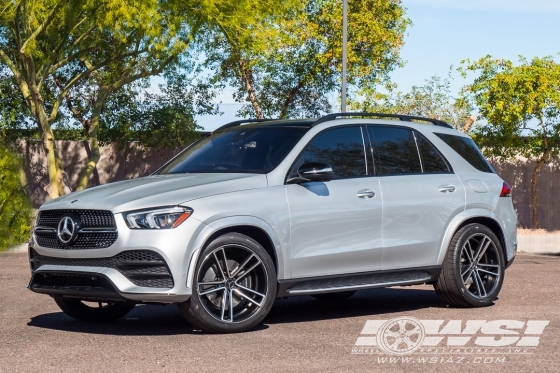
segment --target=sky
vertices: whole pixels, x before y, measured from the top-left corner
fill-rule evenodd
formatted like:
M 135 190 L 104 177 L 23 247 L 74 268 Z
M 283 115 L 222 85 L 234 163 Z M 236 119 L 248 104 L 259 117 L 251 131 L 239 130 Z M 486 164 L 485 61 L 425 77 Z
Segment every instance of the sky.
M 425 80 L 435 75 L 445 78 L 453 65 L 451 88 L 453 92 L 458 92 L 470 79 L 463 80 L 455 70 L 464 59 L 476 60 L 489 54 L 497 58 L 518 61 L 519 54 L 529 59 L 536 57 L 553 56 L 560 62 L 560 1 L 554 0 L 402 0 L 402 4 L 407 10 L 407 15 L 412 21 L 413 25 L 408 28 L 404 46 L 401 50 L 401 58 L 406 62 L 405 66 L 392 72 L 391 78 L 401 92 L 408 92 L 413 85 L 422 86 Z M 213 130 L 221 124 L 238 119 L 235 115 L 240 106 L 232 99 L 231 90 L 226 90 L 218 98 L 216 102 L 221 102 L 220 109 L 225 113 L 221 116 L 205 116 L 197 117 L 197 122 L 207 130 Z

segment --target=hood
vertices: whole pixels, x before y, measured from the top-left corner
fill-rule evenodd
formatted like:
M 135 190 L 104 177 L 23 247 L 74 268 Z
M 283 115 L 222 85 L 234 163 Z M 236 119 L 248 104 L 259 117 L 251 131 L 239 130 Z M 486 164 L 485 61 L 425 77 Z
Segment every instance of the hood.
M 52 200 L 42 205 L 40 210 L 64 209 L 84 209 L 109 210 L 114 213 L 163 206 L 177 205 L 193 200 L 214 195 L 258 188 L 267 187 L 267 175 L 257 174 L 207 173 L 200 174 L 189 174 L 157 175 L 107 184 L 62 196 Z

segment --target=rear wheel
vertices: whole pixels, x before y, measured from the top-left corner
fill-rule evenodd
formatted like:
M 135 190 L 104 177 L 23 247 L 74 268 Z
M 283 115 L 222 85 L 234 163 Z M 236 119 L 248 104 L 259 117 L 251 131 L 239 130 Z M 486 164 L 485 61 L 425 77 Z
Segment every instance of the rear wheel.
M 344 300 L 349 298 L 357 292 L 355 291 L 344 291 L 346 292 L 325 293 L 319 294 L 315 294 L 311 295 L 312 297 L 322 301 L 337 301 Z
M 62 311 L 74 319 L 85 322 L 108 322 L 116 320 L 126 315 L 135 307 L 135 303 L 121 302 L 116 302 L 112 303 L 106 302 L 89 302 L 76 299 L 58 297 L 54 297 L 55 301 Z
M 230 333 L 247 331 L 261 322 L 268 313 L 274 301 L 276 294 L 276 275 L 273 263 L 269 255 L 259 243 L 247 236 L 236 233 L 228 233 L 211 242 L 206 249 L 202 252 L 194 274 L 193 293 L 189 300 L 179 304 L 180 311 L 190 324 L 197 328 L 210 332 L 219 333 Z
M 457 231 L 452 239 L 444 262 L 442 271 L 437 282 L 434 286 L 437 293 L 445 302 L 451 305 L 461 307 L 481 307 L 490 305 L 497 297 L 501 289 L 503 282 L 505 263 L 503 250 L 499 240 L 490 228 L 480 224 L 469 224 Z

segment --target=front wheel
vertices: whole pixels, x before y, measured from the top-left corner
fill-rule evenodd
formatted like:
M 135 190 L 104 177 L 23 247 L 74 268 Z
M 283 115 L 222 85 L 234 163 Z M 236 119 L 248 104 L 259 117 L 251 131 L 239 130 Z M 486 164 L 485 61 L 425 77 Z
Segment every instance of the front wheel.
M 274 265 L 266 251 L 259 243 L 247 236 L 236 233 L 229 233 L 219 237 L 209 244 L 202 252 L 194 274 L 193 293 L 189 300 L 179 304 L 180 311 L 190 324 L 196 328 L 215 333 L 230 333 L 241 332 L 249 330 L 261 322 L 268 313 L 274 301 L 276 294 L 276 275 Z
M 481 307 L 490 305 L 497 297 L 502 287 L 505 268 L 505 263 L 503 250 L 499 240 L 491 229 L 481 224 L 469 224 L 457 231 L 451 240 L 446 257 L 443 264 L 443 268 L 434 287 L 441 299 L 452 306 L 465 307 Z
M 77 320 L 85 322 L 108 322 L 116 320 L 126 315 L 135 307 L 135 303 L 121 302 L 89 302 L 76 299 L 57 297 L 53 298 L 61 310 L 69 316 Z

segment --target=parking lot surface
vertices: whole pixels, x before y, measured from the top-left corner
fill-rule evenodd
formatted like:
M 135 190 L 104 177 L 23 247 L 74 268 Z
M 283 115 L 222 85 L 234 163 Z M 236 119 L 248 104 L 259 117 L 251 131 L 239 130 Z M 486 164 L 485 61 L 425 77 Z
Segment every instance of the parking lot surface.
M 254 331 L 233 335 L 213 335 L 194 330 L 181 316 L 175 306 L 139 305 L 123 319 L 109 324 L 86 324 L 75 321 L 61 312 L 50 297 L 33 293 L 25 288 L 30 277 L 26 253 L 0 253 L 0 372 L 306 372 L 560 372 L 560 257 L 520 254 L 507 273 L 500 297 L 494 305 L 480 309 L 461 309 L 445 307 L 430 286 L 402 287 L 362 291 L 345 301 L 328 302 L 316 300 L 308 296 L 277 300 L 263 324 Z M 397 318 L 421 319 L 423 344 L 410 352 L 392 354 L 378 346 L 389 346 L 379 337 L 385 322 Z

